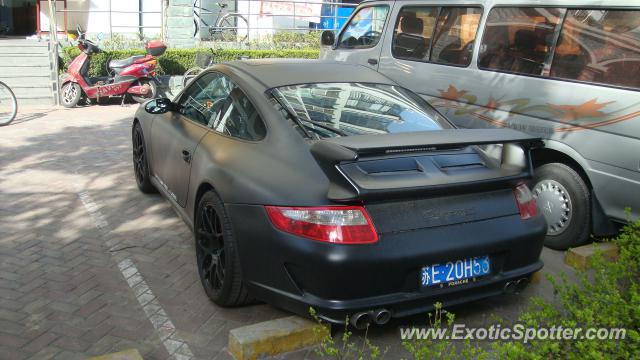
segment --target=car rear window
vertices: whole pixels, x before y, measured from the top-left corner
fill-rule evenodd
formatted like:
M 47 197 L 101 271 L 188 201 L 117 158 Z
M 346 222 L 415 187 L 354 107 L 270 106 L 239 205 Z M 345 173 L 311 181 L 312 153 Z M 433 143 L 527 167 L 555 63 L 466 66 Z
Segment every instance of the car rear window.
M 381 84 L 359 83 L 317 83 L 286 86 L 273 89 L 272 93 L 277 102 L 286 112 L 303 135 L 318 138 L 355 135 L 412 132 L 437 130 L 453 127 L 448 121 L 419 96 L 401 87 Z

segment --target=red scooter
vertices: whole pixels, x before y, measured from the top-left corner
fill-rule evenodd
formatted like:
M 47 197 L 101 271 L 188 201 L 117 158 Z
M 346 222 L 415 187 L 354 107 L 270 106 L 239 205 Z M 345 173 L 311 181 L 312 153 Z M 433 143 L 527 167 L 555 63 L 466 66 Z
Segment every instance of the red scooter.
M 145 47 L 147 55 L 134 56 L 121 60 L 110 60 L 107 65 L 108 77 L 90 78 L 88 75 L 91 56 L 102 51 L 99 47 L 85 37 L 86 33 L 78 29 L 78 48 L 82 51 L 70 64 L 66 73 L 61 77 L 61 102 L 63 106 L 70 108 L 76 106 L 83 97 L 90 100 L 96 100 L 116 96 L 122 97 L 123 104 L 127 95 L 137 102 L 141 103 L 156 96 L 159 82 L 156 77 L 155 68 L 157 64 L 156 56 L 160 56 L 166 51 L 166 45 L 158 40 L 148 42 Z

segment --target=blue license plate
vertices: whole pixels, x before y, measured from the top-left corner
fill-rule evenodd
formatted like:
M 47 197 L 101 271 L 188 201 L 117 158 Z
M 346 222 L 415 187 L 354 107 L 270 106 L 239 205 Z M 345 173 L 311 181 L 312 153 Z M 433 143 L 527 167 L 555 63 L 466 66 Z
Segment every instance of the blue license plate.
M 484 256 L 452 261 L 442 264 L 435 264 L 428 266 L 422 268 L 420 280 L 421 286 L 426 287 L 437 285 L 446 285 L 450 286 L 468 283 L 469 279 L 473 279 L 479 277 L 484 276 L 490 273 L 490 261 L 489 256 Z

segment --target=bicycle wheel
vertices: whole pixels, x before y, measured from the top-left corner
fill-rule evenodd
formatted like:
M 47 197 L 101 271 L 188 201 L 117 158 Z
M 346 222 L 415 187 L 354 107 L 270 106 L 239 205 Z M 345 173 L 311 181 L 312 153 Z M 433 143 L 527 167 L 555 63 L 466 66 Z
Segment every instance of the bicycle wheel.
M 234 13 L 228 13 L 221 18 L 216 27 L 217 27 L 221 40 L 229 42 L 243 42 L 247 39 L 248 35 L 248 22 L 242 15 Z
M 199 73 L 203 71 L 203 69 L 198 67 L 194 67 L 186 71 L 184 75 L 183 76 L 183 80 L 182 85 L 184 89 Z
M 17 101 L 15 96 L 11 89 L 4 83 L 0 82 L 0 126 L 7 125 L 15 119 L 17 112 Z

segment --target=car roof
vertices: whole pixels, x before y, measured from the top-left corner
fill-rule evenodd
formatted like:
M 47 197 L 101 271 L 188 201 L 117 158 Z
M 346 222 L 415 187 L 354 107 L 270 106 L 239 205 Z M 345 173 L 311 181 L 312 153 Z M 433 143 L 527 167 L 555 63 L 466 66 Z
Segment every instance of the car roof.
M 289 85 L 313 83 L 358 82 L 398 85 L 383 75 L 362 65 L 352 64 L 341 62 L 305 59 L 255 59 L 253 60 L 242 60 L 229 62 L 225 64 L 238 72 L 248 75 L 264 86 L 264 90 Z

